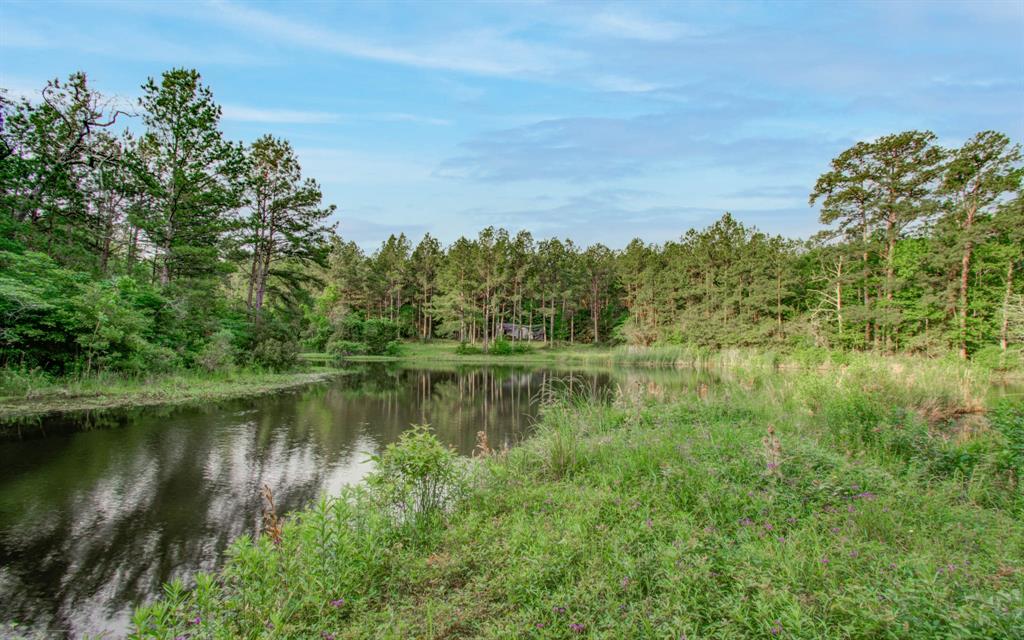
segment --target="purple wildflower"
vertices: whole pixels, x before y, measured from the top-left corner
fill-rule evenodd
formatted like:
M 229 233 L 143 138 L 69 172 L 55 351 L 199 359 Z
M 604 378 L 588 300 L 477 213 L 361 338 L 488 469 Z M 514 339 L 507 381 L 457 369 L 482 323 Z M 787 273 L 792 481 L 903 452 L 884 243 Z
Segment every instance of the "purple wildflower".
M 771 523 L 766 523 L 764 526 L 765 530 L 768 531 L 772 531 L 774 527 L 773 526 Z
M 552 611 L 556 614 L 560 615 L 565 614 L 566 610 L 566 608 L 562 606 L 555 606 Z
M 201 617 L 197 615 L 196 617 L 191 620 L 190 619 L 190 624 L 195 625 L 197 625 L 201 623 Z
M 621 585 L 623 589 L 625 589 L 629 587 L 631 583 L 631 579 L 627 576 L 628 577 L 624 577 L 621 581 Z
M 570 623 L 570 628 L 574 633 L 581 634 L 585 631 L 585 625 L 578 623 Z
M 345 599 L 343 598 L 337 598 L 339 599 L 331 600 L 329 604 L 332 606 L 336 608 L 340 608 L 344 606 L 345 604 Z
M 647 528 L 649 529 L 653 527 L 653 521 L 651 518 L 647 518 L 644 523 Z
M 321 632 L 321 638 L 324 640 L 335 640 L 336 637 L 335 634 L 328 632 L 325 631 Z
M 745 517 L 739 521 L 740 525 L 745 527 L 750 526 L 754 523 L 753 522 L 750 518 Z
M 785 536 L 779 536 L 777 539 L 779 543 L 784 543 L 786 540 Z
M 822 565 L 827 565 L 829 564 L 829 560 L 828 556 L 823 556 L 820 561 Z
M 856 550 L 851 550 L 849 556 L 850 554 L 850 558 L 857 559 L 855 558 L 859 557 L 859 552 Z
M 775 624 L 771 627 L 771 635 L 779 635 L 782 631 L 781 620 L 775 620 Z
M 538 629 L 543 629 L 545 625 L 541 622 L 539 622 L 535 624 L 535 627 Z

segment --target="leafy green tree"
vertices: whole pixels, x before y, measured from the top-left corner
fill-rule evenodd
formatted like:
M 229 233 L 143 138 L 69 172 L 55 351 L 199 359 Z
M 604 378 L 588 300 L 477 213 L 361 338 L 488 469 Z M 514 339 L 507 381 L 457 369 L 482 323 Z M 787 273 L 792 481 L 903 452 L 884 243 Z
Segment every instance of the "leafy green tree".
M 958 333 L 958 354 L 965 360 L 968 356 L 968 332 L 967 328 L 969 284 L 973 250 L 993 230 L 989 220 L 998 206 L 1011 194 L 1019 191 L 1024 174 L 1020 145 L 1012 144 L 1006 135 L 992 131 L 984 131 L 977 134 L 952 154 L 943 177 L 942 192 L 950 197 L 949 215 L 956 228 L 960 262 L 957 303 Z
M 299 162 L 289 142 L 268 135 L 258 139 L 248 148 L 245 187 L 245 200 L 249 215 L 242 220 L 241 242 L 251 255 L 247 292 L 247 305 L 259 319 L 270 278 L 274 275 L 282 285 L 285 294 L 311 278 L 305 267 L 312 265 L 325 266 L 329 248 L 328 237 L 332 230 L 325 222 L 335 209 L 334 205 L 323 207 L 320 187 L 314 180 L 302 178 Z
M 232 213 L 239 205 L 244 162 L 241 147 L 226 141 L 219 127 L 221 110 L 195 70 L 176 69 L 163 73 L 159 85 L 152 77 L 142 87 L 144 95 L 139 101 L 146 130 L 139 140 L 132 156 L 141 202 L 134 214 L 134 223 L 146 233 L 156 252 L 154 267 L 160 283 L 166 285 L 178 277 L 200 278 L 218 273 L 224 246 L 223 240 L 234 224 Z

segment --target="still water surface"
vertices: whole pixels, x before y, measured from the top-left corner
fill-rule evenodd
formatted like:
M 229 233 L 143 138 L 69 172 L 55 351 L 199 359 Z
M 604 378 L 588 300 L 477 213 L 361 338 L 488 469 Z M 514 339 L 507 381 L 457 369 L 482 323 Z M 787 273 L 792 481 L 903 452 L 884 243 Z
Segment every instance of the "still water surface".
M 412 424 L 430 423 L 440 438 L 465 455 L 472 454 L 477 432 L 486 429 L 491 447 L 510 445 L 528 435 L 538 411 L 538 397 L 553 386 L 601 396 L 623 381 L 622 374 L 513 368 L 418 369 L 370 363 L 332 381 L 295 391 L 201 407 L 141 409 L 122 413 L 44 419 L 34 435 L 0 443 L 0 637 L 5 634 L 4 622 L 17 621 L 44 636 L 78 637 L 106 632 L 116 638 L 127 630 L 133 605 L 156 596 L 165 581 L 218 567 L 229 542 L 242 534 L 258 532 L 261 513 L 260 486 L 272 486 L 279 512 L 287 513 L 364 476 L 370 468 L 367 460 Z

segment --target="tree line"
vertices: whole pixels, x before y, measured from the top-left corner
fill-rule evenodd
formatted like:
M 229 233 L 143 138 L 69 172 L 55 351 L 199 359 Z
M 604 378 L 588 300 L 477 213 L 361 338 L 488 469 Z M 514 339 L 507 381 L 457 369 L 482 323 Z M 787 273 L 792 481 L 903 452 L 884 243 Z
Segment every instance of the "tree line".
M 287 307 L 308 298 L 313 275 L 310 266 L 325 263 L 333 227 L 327 222 L 335 207 L 323 205 L 319 184 L 303 176 L 296 154 L 288 141 L 266 134 L 248 145 L 227 140 L 220 129 L 221 110 L 195 70 L 174 69 L 144 83 L 136 105 L 121 105 L 91 88 L 84 73 L 48 82 L 37 100 L 13 100 L 0 91 L 0 225 L 3 231 L 0 247 L 0 358 L 6 366 L 36 367 L 61 373 L 114 369 L 138 371 L 206 363 L 211 368 L 241 352 L 259 365 L 287 366 L 299 349 L 286 315 L 266 313 L 268 297 Z
M 502 335 L 501 323 L 541 325 L 546 342 L 686 343 L 715 348 L 735 346 L 804 346 L 934 354 L 956 351 L 963 358 L 980 350 L 1001 359 L 1024 338 L 1024 314 L 1020 270 L 1024 254 L 1021 148 L 1003 134 L 984 130 L 953 150 L 941 147 L 931 132 L 908 131 L 857 144 L 837 156 L 809 193 L 809 204 L 820 205 L 823 230 L 808 240 L 792 240 L 759 232 L 727 214 L 704 230 L 689 230 L 678 240 L 652 245 L 636 238 L 620 251 L 596 244 L 583 248 L 566 239 L 535 240 L 529 232 L 486 228 L 475 238 L 460 238 L 445 249 L 429 233 L 414 247 L 404 234 L 389 237 L 373 254 L 365 255 L 355 243 L 334 239 L 326 287 L 317 301 L 321 330 L 314 341 L 326 348 L 332 320 L 351 313 L 397 322 L 403 335 L 427 340 L 436 335 L 484 343 Z
M 304 176 L 290 143 L 267 134 L 247 146 L 226 140 L 219 127 L 220 110 L 196 71 L 176 68 L 144 83 L 138 105 L 126 108 L 90 89 L 84 73 L 48 83 L 37 101 L 0 99 L 0 222 L 4 232 L 0 247 L 0 358 L 6 367 L 33 367 L 60 373 L 253 363 L 262 366 L 288 366 L 301 348 L 348 353 L 387 350 L 399 339 L 451 338 L 489 348 L 510 338 L 559 343 L 635 344 L 684 343 L 708 347 L 832 348 L 972 356 L 1007 362 L 1020 360 L 1024 337 L 1022 167 L 1020 146 L 999 132 L 982 131 L 957 148 L 942 147 L 930 131 L 907 131 L 852 145 L 833 160 L 809 192 L 809 205 L 819 206 L 822 231 L 803 241 L 766 234 L 726 214 L 705 229 L 687 231 L 677 240 L 653 245 L 636 238 L 621 250 L 491 227 L 445 246 L 429 233 L 414 245 L 404 234 L 393 235 L 369 254 L 336 234 L 317 182 Z

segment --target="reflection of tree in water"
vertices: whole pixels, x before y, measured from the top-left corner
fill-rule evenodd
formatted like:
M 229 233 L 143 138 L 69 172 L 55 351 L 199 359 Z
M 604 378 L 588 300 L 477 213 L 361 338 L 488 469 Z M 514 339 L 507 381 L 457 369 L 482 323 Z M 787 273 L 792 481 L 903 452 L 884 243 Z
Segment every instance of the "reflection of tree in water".
M 77 635 L 107 629 L 123 632 L 133 605 L 158 593 L 163 582 L 217 566 L 231 540 L 258 530 L 261 505 L 258 490 L 264 482 L 272 487 L 281 513 L 303 507 L 322 492 L 359 479 L 369 469 L 364 460 L 413 424 L 430 423 L 441 438 L 465 455 L 473 451 L 477 431 L 485 430 L 493 447 L 509 446 L 528 434 L 537 413 L 540 390 L 562 382 L 592 394 L 611 385 L 608 374 L 556 373 L 509 368 L 410 369 L 372 364 L 323 387 L 203 407 L 141 410 L 108 418 L 112 428 L 97 428 L 97 416 L 89 416 L 89 430 L 72 433 L 67 425 L 43 424 L 65 434 L 3 443 L 0 455 L 0 620 L 24 620 Z

